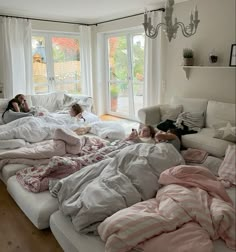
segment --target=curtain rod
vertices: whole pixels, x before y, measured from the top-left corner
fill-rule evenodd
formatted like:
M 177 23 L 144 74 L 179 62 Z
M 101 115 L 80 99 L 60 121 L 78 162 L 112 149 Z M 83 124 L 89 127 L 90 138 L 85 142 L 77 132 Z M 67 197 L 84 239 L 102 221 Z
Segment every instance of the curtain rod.
M 51 22 L 62 23 L 72 24 L 83 25 L 89 26 L 89 24 L 81 23 L 72 22 L 66 21 L 52 20 L 48 19 L 32 18 L 28 17 L 16 16 L 4 15 L 0 15 L 1 18 L 1 16 L 3 17 L 18 18 L 26 19 L 28 20 L 43 21 Z
M 50 22 L 61 23 L 71 24 L 84 25 L 89 26 L 96 25 L 96 26 L 100 24 L 111 22 L 115 21 L 132 17 L 140 15 L 143 15 L 143 13 L 137 13 L 139 14 L 135 14 L 127 16 L 114 19 L 109 20 L 96 23 L 92 24 L 88 24 L 82 23 L 71 22 L 55 20 L 46 19 L 34 18 L 18 16 L 2 15 L 0 13 L 0 17 L 4 17 L 17 18 L 27 19 L 27 20 L 44 21 Z M 156 11 L 160 11 L 164 12 L 165 10 L 165 8 L 158 8 L 160 9 L 151 10 L 150 12 Z
M 105 23 L 119 20 L 128 18 L 140 15 L 142 15 L 145 13 L 137 13 L 139 14 L 135 14 L 123 17 L 118 18 L 105 21 L 100 22 L 93 24 L 90 25 L 96 25 L 97 27 L 97 25 Z M 148 12 L 160 11 L 165 12 L 165 8 L 157 8 L 159 9 L 151 10 Z

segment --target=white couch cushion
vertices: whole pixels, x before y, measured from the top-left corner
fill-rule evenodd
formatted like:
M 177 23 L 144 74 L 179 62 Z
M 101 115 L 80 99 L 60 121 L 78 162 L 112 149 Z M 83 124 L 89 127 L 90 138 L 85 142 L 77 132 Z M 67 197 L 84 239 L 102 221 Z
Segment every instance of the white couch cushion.
M 5 110 L 10 99 L 1 98 L 0 101 L 0 113 L 3 113 Z
M 49 226 L 49 221 L 50 215 L 58 209 L 58 204 L 57 199 L 52 197 L 48 190 L 40 193 L 33 193 L 26 190 L 20 185 L 16 179 L 16 176 L 13 176 L 8 179 L 7 184 L 7 189 L 10 194 L 15 201 L 22 210 L 31 221 L 38 229 L 42 229 L 50 227 Z
M 198 112 L 205 113 L 207 109 L 208 100 L 206 99 L 189 98 L 179 97 L 172 97 L 171 102 L 171 104 L 182 105 L 183 107 L 183 112 Z
M 201 149 L 206 151 L 210 154 L 217 157 L 223 157 L 229 144 L 229 142 L 221 139 L 213 138 L 214 134 L 214 129 L 207 128 L 203 128 L 199 133 L 194 134 L 190 134 L 182 136 L 182 143 L 184 147 L 188 148 L 192 148 Z
M 40 107 L 39 106 L 46 108 L 49 112 L 54 112 L 60 109 L 60 105 L 63 104 L 64 94 L 66 92 L 53 92 L 55 93 L 44 94 L 32 95 L 31 98 L 32 102 L 32 106 Z
M 160 109 L 161 117 L 161 121 L 164 121 L 168 119 L 171 120 L 175 121 L 180 113 L 181 113 L 183 108 L 182 105 L 177 105 L 161 104 L 163 105 L 159 105 Z
M 225 126 L 229 121 L 233 127 L 236 123 L 235 121 L 236 113 L 235 104 L 230 103 L 226 103 L 214 101 L 210 100 L 208 103 L 206 115 L 206 127 L 213 127 L 213 125 L 221 123 L 225 123 Z

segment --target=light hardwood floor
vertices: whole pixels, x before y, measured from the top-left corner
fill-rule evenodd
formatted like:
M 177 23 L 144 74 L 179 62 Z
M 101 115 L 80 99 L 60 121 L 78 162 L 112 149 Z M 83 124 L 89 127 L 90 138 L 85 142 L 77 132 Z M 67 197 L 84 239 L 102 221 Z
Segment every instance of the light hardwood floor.
M 0 251 L 3 252 L 61 252 L 63 251 L 58 243 L 55 239 L 50 230 L 51 229 L 42 230 L 38 230 L 23 213 L 8 193 L 5 185 L 0 179 Z

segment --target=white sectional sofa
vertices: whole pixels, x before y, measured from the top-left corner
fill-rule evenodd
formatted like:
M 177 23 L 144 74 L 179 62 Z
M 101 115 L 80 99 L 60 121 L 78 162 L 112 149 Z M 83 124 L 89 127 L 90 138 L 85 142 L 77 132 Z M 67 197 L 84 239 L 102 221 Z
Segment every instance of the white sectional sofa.
M 216 130 L 221 127 L 225 127 L 229 123 L 233 126 L 235 126 L 235 119 L 236 113 L 235 108 L 235 104 L 229 103 L 225 103 L 212 100 L 202 99 L 189 98 L 177 97 L 173 97 L 169 105 L 158 105 L 150 107 L 139 109 L 138 115 L 140 122 L 144 124 L 149 124 L 155 126 L 161 122 L 163 118 L 169 118 L 163 113 L 169 113 L 170 117 L 174 119 L 173 117 L 177 117 L 179 113 L 184 112 L 196 113 L 197 112 L 204 113 L 205 117 L 204 120 L 204 124 L 200 132 L 192 134 L 182 135 L 182 145 L 187 148 L 191 148 L 202 149 L 206 151 L 210 154 L 217 157 L 223 157 L 227 148 L 228 144 L 235 144 L 235 141 L 229 141 L 221 139 L 214 137 L 216 134 Z
M 66 92 L 60 91 L 62 92 L 55 92 L 47 94 L 25 95 L 27 101 L 30 108 L 37 108 L 41 107 L 45 108 L 49 112 L 54 112 L 65 109 L 66 108 L 74 101 L 75 101 L 81 104 L 84 109 L 85 110 L 89 112 L 93 112 L 93 101 L 92 97 L 85 95 L 79 95 L 67 94 Z M 0 125 L 3 124 L 2 119 L 2 114 L 5 110 L 10 99 L 2 98 L 0 98 Z

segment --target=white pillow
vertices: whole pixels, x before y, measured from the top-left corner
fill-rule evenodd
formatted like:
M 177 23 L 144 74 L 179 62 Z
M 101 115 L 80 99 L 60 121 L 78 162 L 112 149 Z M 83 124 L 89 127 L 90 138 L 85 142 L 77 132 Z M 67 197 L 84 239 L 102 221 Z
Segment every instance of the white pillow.
M 174 105 L 164 104 L 159 106 L 160 107 L 161 121 L 166 121 L 167 119 L 171 120 L 176 121 L 176 120 L 178 116 L 182 111 L 183 107 L 182 105 Z
M 90 132 L 104 139 L 124 139 L 125 137 L 125 131 L 124 129 L 119 123 L 110 121 L 98 121 L 100 122 L 95 122 L 90 125 L 91 127 L 91 128 Z
M 222 139 L 228 141 L 232 142 L 236 142 L 236 129 L 235 125 L 234 128 L 229 121 L 226 126 L 227 127 L 218 128 L 220 129 L 215 129 L 215 133 L 214 138 Z
M 90 97 L 85 97 L 81 96 L 75 97 L 77 96 L 72 96 L 65 94 L 64 95 L 63 104 L 63 108 L 61 109 L 65 110 L 69 110 L 70 108 L 73 104 L 78 104 L 82 107 L 84 111 L 91 112 L 91 105 L 89 101 Z

